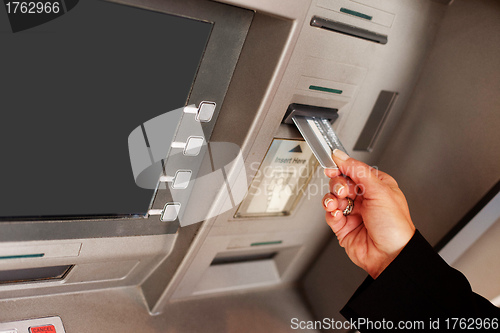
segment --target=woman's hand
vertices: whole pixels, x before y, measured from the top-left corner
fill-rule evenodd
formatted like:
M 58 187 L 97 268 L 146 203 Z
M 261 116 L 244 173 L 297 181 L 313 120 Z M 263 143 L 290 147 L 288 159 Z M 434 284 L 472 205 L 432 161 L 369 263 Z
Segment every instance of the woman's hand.
M 334 150 L 333 158 L 339 169 L 326 169 L 325 174 L 331 178 L 329 186 L 330 192 L 323 197 L 323 205 L 326 212 L 326 221 L 338 238 L 340 246 L 344 247 L 350 259 L 358 266 L 365 270 L 374 280 L 392 262 L 413 236 L 415 228 L 411 220 L 407 203 L 405 197 L 392 177 L 359 161 L 352 158 L 340 150 Z M 352 213 L 347 216 L 343 216 L 343 211 L 348 205 L 347 197 L 355 201 Z

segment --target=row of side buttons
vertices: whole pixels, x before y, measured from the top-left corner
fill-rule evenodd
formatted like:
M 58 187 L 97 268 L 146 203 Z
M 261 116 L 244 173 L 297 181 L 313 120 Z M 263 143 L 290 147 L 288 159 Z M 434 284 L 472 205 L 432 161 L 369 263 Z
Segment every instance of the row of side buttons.
M 197 135 L 188 137 L 186 142 L 172 142 L 172 148 L 183 148 L 183 155 L 188 157 L 193 156 L 198 156 L 205 142 L 205 138 Z M 192 175 L 192 170 L 177 170 L 174 177 L 165 177 L 159 181 L 170 182 L 172 190 L 179 190 L 186 189 L 189 185 Z M 198 122 L 210 122 L 215 111 L 216 103 L 212 102 L 201 102 L 196 112 L 195 120 Z M 165 205 L 161 213 L 160 218 L 161 221 L 166 222 L 174 221 L 178 218 L 181 207 L 181 202 L 167 202 Z

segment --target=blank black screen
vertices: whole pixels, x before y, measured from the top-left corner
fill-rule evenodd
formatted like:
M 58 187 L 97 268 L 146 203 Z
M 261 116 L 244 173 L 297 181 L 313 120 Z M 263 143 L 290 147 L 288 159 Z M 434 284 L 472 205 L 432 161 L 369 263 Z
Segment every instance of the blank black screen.
M 38 27 L 13 34 L 5 23 L 0 23 L 0 183 L 0 217 L 41 217 L 145 214 L 153 195 L 153 190 L 142 189 L 135 184 L 130 163 L 127 138 L 132 130 L 151 118 L 185 105 L 191 87 L 211 30 L 212 24 L 131 7 L 94 0 L 84 0 L 63 16 Z M 0 12 L 0 21 L 8 22 L 5 13 Z

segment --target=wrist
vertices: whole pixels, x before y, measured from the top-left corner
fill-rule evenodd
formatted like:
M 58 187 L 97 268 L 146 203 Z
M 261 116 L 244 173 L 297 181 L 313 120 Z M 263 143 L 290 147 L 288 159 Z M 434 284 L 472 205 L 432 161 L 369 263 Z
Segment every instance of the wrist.
M 386 253 L 385 258 L 379 261 L 378 265 L 369 269 L 364 269 L 374 280 L 394 261 L 408 244 L 415 235 L 416 230 L 414 227 L 410 236 L 394 250 L 389 253 Z
M 374 267 L 371 269 L 365 269 L 367 272 L 374 280 L 378 278 L 378 277 L 390 264 L 396 257 L 393 258 L 386 261 L 385 261 L 376 267 Z

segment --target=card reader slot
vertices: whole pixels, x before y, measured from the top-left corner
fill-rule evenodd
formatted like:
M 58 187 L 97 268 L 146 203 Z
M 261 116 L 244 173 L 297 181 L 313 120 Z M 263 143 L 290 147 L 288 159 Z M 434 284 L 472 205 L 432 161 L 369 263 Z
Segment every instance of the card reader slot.
M 297 127 L 311 149 L 323 168 L 338 168 L 332 158 L 332 153 L 335 149 L 339 149 L 347 153 L 347 152 L 330 124 L 338 118 L 337 109 L 333 109 L 308 105 L 296 104 L 290 104 L 283 121 L 285 123 L 294 123 Z

